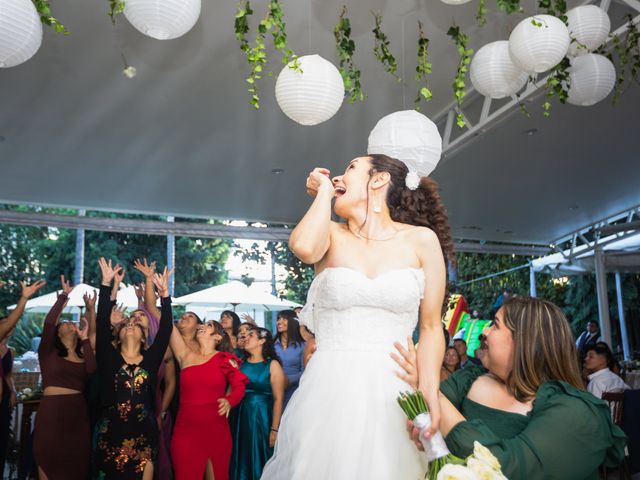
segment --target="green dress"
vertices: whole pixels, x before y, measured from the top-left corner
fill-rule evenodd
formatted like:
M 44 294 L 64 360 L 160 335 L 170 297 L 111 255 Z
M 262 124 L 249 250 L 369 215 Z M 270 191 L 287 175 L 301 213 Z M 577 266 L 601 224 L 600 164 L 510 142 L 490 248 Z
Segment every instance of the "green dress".
M 273 453 L 273 449 L 269 447 L 269 438 L 271 426 L 273 402 L 273 398 L 270 379 L 270 369 L 271 359 L 267 362 L 250 363 L 246 360 L 239 368 L 249 379 L 244 398 L 233 413 L 232 424 L 233 447 L 230 468 L 230 480 L 260 480 L 264 466 Z
M 467 394 L 475 380 L 486 372 L 482 367 L 470 367 L 456 372 L 440 385 L 440 389 L 467 420 L 457 424 L 449 433 L 445 440 L 452 453 L 464 458 L 473 452 L 473 442 L 477 441 L 489 449 L 500 462 L 504 475 L 511 480 L 524 479 L 528 480 L 545 479 L 572 480 L 597 479 L 599 465 L 618 466 L 624 457 L 625 434 L 611 422 L 610 411 L 606 403 L 585 391 L 577 389 L 562 381 L 552 381 L 545 383 L 539 388 L 531 410 L 526 416 L 490 408 L 467 399 Z

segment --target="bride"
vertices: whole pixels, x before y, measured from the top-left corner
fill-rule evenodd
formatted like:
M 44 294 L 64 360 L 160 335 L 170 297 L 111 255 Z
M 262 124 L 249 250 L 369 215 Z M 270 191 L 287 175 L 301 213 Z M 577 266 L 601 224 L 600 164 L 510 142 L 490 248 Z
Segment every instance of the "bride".
M 420 341 L 418 349 L 419 382 L 432 413 L 434 434 L 439 422 L 438 386 L 440 370 L 445 347 L 441 322 L 441 315 L 446 279 L 445 258 L 453 263 L 453 247 L 446 215 L 434 181 L 426 177 L 412 181 L 406 163 L 384 155 L 368 155 L 351 160 L 344 174 L 329 180 L 330 171 L 323 168 L 313 169 L 307 180 L 307 191 L 315 200 L 290 237 L 289 247 L 303 262 L 315 265 L 316 275 L 299 319 L 316 335 L 317 347 L 279 425 L 273 425 L 277 438 L 274 454 L 260 477 L 265 480 L 423 479 L 427 464 L 405 433 L 406 420 L 396 401 L 398 393 L 411 388 L 397 376 L 389 351 L 394 341 L 405 341 L 419 320 Z M 334 211 L 345 223 L 331 222 L 332 201 L 335 197 Z

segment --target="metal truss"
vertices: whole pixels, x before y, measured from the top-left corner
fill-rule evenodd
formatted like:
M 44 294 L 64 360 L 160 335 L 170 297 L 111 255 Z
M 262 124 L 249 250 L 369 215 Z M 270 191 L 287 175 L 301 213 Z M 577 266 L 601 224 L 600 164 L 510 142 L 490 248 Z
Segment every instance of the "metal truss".
M 481 95 L 472 87 L 467 91 L 461 107 L 454 102 L 434 117 L 434 121 L 441 131 L 443 140 L 443 162 L 452 157 L 455 153 L 466 146 L 474 139 L 500 124 L 522 108 L 524 100 L 531 100 L 543 94 L 546 82 L 550 75 L 529 83 L 519 97 L 514 96 L 504 104 L 504 100 L 494 100 L 485 96 L 479 114 L 477 104 L 480 99 Z M 628 22 L 613 31 L 603 46 L 610 49 L 614 37 L 620 37 L 626 34 Z M 640 13 L 640 0 L 618 0 L 618 2 L 626 5 Z M 465 123 L 464 131 L 457 128 L 455 121 L 458 114 L 463 116 Z M 600 7 L 606 11 L 609 7 L 611 0 L 601 0 Z M 640 23 L 640 14 L 632 20 L 635 25 Z M 595 0 L 587 0 L 584 4 L 592 4 Z

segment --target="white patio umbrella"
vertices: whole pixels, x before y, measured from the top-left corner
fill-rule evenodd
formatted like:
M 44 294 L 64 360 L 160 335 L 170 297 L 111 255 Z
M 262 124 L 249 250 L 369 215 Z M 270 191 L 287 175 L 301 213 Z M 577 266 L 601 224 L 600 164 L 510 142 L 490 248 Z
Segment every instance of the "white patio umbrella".
M 69 297 L 69 300 L 63 312 L 68 313 L 74 313 L 78 311 L 74 309 L 83 309 L 85 306 L 83 298 L 84 293 L 91 294 L 98 289 L 86 284 L 82 283 L 75 286 Z M 51 292 L 51 293 L 43 295 L 31 299 L 26 303 L 25 311 L 36 313 L 47 313 L 57 301 L 57 292 Z M 138 302 L 133 286 L 121 284 L 117 297 L 117 301 L 118 305 L 123 305 L 128 308 L 137 308 Z M 15 304 L 8 307 L 10 310 L 15 309 Z
M 212 287 L 196 292 L 176 298 L 173 303 L 177 305 L 185 305 L 188 310 L 193 310 L 199 307 L 200 309 L 205 308 L 209 311 L 222 310 L 226 309 L 241 312 L 249 312 L 254 311 L 259 312 L 290 309 L 301 306 L 294 302 L 286 300 L 282 300 L 275 296 L 262 291 L 258 288 L 247 287 L 244 283 L 237 281 L 232 281 L 225 284 Z

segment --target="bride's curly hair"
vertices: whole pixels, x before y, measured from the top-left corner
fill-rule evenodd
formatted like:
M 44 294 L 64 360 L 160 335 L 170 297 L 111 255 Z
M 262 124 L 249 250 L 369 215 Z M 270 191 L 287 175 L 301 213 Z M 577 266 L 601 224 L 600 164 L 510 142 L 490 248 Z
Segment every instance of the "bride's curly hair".
M 414 190 L 407 188 L 405 182 L 408 171 L 407 166 L 401 161 L 382 154 L 370 154 L 372 168 L 370 173 L 371 177 L 376 172 L 388 172 L 391 177 L 386 201 L 390 212 L 391 217 L 394 221 L 411 225 L 428 227 L 437 235 L 445 261 L 452 266 L 456 265 L 455 251 L 447 213 L 441 200 L 437 182 L 428 177 L 422 177 L 418 188 Z

